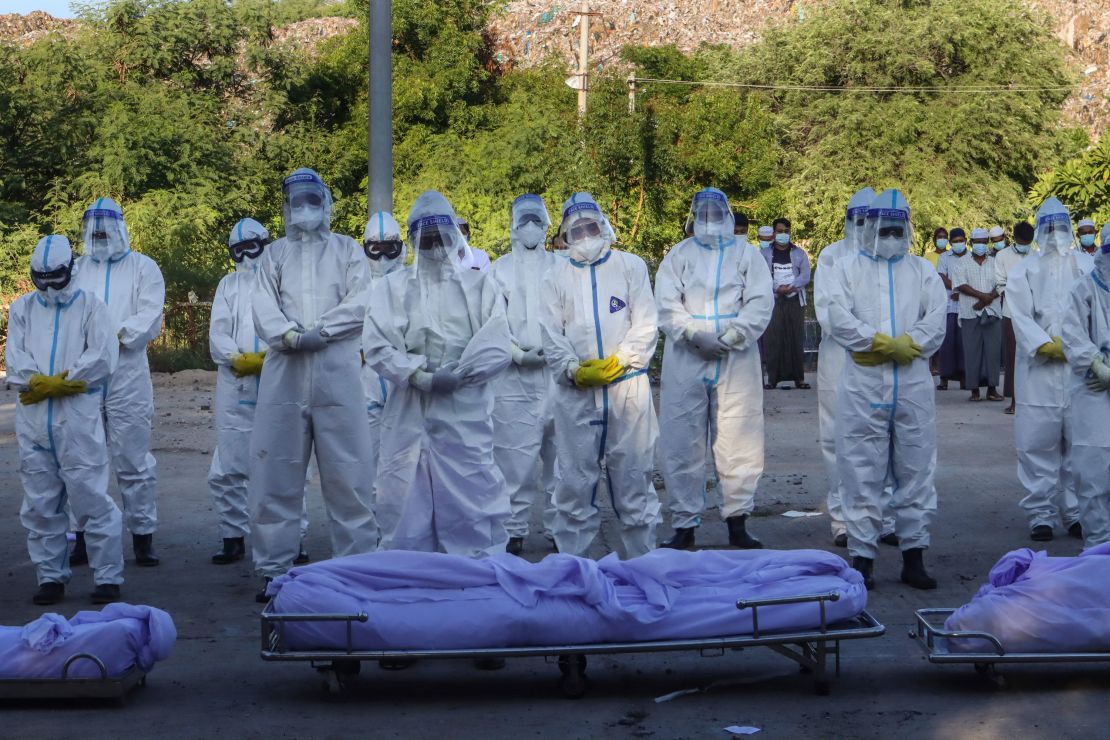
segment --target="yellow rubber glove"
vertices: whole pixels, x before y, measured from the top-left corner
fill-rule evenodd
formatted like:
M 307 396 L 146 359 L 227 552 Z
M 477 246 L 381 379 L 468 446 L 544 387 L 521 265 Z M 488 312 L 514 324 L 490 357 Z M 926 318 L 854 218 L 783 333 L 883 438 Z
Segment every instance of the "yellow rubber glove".
M 601 387 L 609 385 L 623 374 L 624 370 L 615 356 L 611 356 L 603 360 L 588 360 L 581 365 L 575 374 L 575 383 L 580 387 Z
M 1036 354 L 1041 357 L 1052 361 L 1063 362 L 1067 361 L 1062 342 L 1061 337 L 1053 336 L 1052 341 L 1044 344 L 1037 349 Z
M 63 397 L 85 393 L 88 385 L 82 381 L 70 381 L 66 380 L 69 370 L 50 376 L 38 374 L 33 375 L 29 382 L 28 390 L 20 394 L 21 402 L 27 405 L 40 402 L 48 398 Z
M 876 367 L 891 361 L 884 353 L 873 351 L 868 351 L 866 352 L 853 352 L 852 357 L 856 364 L 865 367 Z
M 260 374 L 262 369 L 265 357 L 265 353 L 261 352 L 240 354 L 232 356 L 231 365 L 233 373 L 240 378 L 248 376 Z
M 36 404 L 49 398 L 43 391 L 41 380 L 47 377 L 39 374 L 34 374 L 31 378 L 28 385 L 28 389 L 19 394 L 20 403 L 26 406 Z
M 903 334 L 892 341 L 891 346 L 887 353 L 894 361 L 901 365 L 908 365 L 921 356 L 922 352 L 921 346 L 914 342 L 908 334 Z

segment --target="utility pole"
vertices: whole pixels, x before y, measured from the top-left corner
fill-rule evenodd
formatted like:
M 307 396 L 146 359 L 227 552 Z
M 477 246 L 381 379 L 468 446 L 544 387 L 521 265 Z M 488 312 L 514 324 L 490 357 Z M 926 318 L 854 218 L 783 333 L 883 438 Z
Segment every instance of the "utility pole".
M 392 73 L 392 0 L 370 0 L 368 19 L 368 106 L 368 215 L 380 211 L 393 212 Z
M 582 0 L 580 10 L 578 14 L 580 23 L 579 64 L 578 111 L 579 118 L 585 118 L 587 113 L 589 78 L 589 25 L 590 13 L 589 0 Z
M 628 110 L 629 114 L 634 114 L 636 111 L 636 91 L 637 93 L 635 72 L 631 72 L 627 80 L 629 90 L 628 95 Z

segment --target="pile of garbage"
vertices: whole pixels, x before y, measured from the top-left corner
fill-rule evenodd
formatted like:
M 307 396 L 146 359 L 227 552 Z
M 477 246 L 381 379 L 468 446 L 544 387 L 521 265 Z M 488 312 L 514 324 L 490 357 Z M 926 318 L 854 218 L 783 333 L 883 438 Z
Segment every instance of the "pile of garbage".
M 33 11 L 25 15 L 16 13 L 8 14 L 0 14 L 0 43 L 9 43 L 22 46 L 27 45 L 54 32 L 59 32 L 67 36 L 75 32 L 80 24 L 74 20 L 56 18 L 42 11 Z
M 1068 118 L 1086 127 L 1094 138 L 1104 132 L 1110 124 L 1110 101 L 1107 97 L 1110 90 L 1110 0 L 1035 0 L 1059 24 L 1057 34 L 1063 44 L 1071 50 L 1074 62 L 1081 74 L 1080 89 L 1065 103 L 1065 112 Z

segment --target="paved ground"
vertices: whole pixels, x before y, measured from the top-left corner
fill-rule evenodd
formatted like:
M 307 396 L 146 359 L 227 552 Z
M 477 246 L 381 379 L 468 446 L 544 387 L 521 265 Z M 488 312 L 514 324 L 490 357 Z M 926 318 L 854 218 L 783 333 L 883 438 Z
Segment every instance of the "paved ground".
M 422 664 L 397 675 L 368 664 L 352 700 L 329 701 L 309 666 L 266 664 L 260 661 L 257 610 L 252 597 L 257 584 L 247 564 L 219 568 L 208 563 L 218 539 L 205 479 L 214 437 L 211 428 L 211 373 L 189 372 L 156 378 L 157 415 L 155 438 L 163 529 L 156 538 L 164 565 L 155 569 L 127 568 L 125 598 L 169 610 L 180 633 L 173 655 L 123 709 L 85 705 L 4 706 L 2 736 L 37 737 L 142 735 L 157 737 L 445 737 L 670 738 L 725 737 L 724 726 L 752 725 L 766 737 L 1097 737 L 1106 732 L 1110 672 L 1103 669 L 1042 668 L 1010 670 L 1005 691 L 979 681 L 970 668 L 929 666 L 907 634 L 915 607 L 961 605 L 974 593 L 999 555 L 1029 543 L 1018 507 L 1011 417 L 1002 415 L 1002 404 L 969 404 L 960 390 L 939 394 L 939 515 L 929 562 L 941 588 L 925 594 L 898 585 L 898 553 L 884 546 L 870 609 L 889 628 L 885 638 L 844 646 L 843 674 L 829 697 L 817 697 L 791 664 L 766 650 L 706 659 L 695 655 L 657 655 L 591 660 L 592 692 L 577 703 L 560 698 L 556 669 L 539 659 L 517 660 L 497 674 L 478 673 L 467 664 Z M 815 393 L 792 390 L 767 393 L 767 466 L 753 530 L 772 548 L 829 547 L 827 518 L 787 519 L 779 514 L 790 509 L 820 509 L 825 483 L 816 443 L 817 422 Z M 15 393 L 0 391 L 0 563 L 0 624 L 22 624 L 40 613 L 28 600 L 35 584 L 17 514 L 21 495 L 13 430 Z M 318 492 L 312 494 L 309 552 L 322 556 L 327 547 Z M 88 570 L 76 573 L 63 614 L 87 608 Z M 714 519 L 698 535 L 708 545 L 725 543 L 724 527 Z M 1079 542 L 1064 538 L 1049 544 L 1052 554 L 1076 555 Z M 709 690 L 656 704 L 655 697 L 700 686 Z M 528 555 L 539 558 L 545 553 L 543 539 L 533 536 Z

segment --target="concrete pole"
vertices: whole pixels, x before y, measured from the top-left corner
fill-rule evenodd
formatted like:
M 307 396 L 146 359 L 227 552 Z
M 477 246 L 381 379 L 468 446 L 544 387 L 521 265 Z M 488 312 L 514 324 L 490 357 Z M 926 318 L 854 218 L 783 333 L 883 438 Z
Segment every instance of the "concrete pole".
M 589 81 L 589 25 L 590 13 L 589 0 L 582 0 L 579 16 L 580 22 L 579 65 L 580 79 L 580 86 L 578 92 L 578 116 L 583 119 L 587 113 L 587 104 Z
M 369 0 L 369 62 L 368 169 L 368 215 L 380 211 L 393 211 L 392 92 L 392 0 Z

